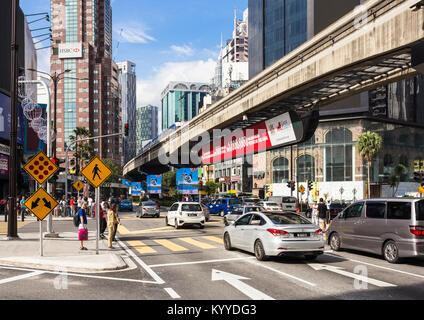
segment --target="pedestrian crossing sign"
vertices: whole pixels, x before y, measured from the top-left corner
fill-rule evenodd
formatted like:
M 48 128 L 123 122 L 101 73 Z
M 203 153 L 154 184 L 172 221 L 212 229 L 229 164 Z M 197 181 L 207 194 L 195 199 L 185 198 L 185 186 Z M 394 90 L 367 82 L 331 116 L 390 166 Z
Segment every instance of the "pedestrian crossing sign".
M 81 180 L 77 180 L 74 184 L 73 186 L 77 191 L 81 191 L 81 189 L 85 186 L 83 182 Z
M 81 172 L 81 173 L 94 188 L 98 188 L 99 187 L 112 175 L 112 171 L 97 157 L 94 157 L 88 164 Z
M 58 203 L 44 188 L 39 188 L 31 197 L 26 200 L 24 204 L 27 209 L 32 213 L 41 221 L 42 221 L 57 207 Z

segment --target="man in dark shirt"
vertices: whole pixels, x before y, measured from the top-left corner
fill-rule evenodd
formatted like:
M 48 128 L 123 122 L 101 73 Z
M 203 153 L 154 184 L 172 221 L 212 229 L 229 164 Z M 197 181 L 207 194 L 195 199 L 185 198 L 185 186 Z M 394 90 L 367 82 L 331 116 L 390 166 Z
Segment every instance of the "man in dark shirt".
M 322 230 L 325 231 L 326 229 L 326 224 L 328 212 L 326 204 L 325 204 L 323 199 L 321 197 L 320 202 L 318 205 L 318 212 L 319 224 Z

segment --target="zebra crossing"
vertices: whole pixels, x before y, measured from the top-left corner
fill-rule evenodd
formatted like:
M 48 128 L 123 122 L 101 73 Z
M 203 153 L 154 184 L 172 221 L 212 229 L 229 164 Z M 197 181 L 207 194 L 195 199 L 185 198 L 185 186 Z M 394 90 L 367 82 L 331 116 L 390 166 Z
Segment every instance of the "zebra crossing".
M 214 236 L 203 236 L 195 238 L 189 237 L 184 237 L 176 238 L 171 240 L 165 239 L 137 240 L 127 241 L 128 246 L 136 251 L 141 255 L 152 254 L 157 254 L 166 252 L 170 253 L 175 252 L 188 252 L 192 250 L 196 250 L 200 249 L 204 250 L 221 249 L 223 245 L 223 241 L 220 237 Z
M 0 222 L 0 237 L 7 236 L 8 227 L 8 223 L 6 222 Z M 17 226 L 18 230 L 28 224 L 32 222 L 30 221 L 26 222 L 22 222 L 18 221 L 18 225 Z

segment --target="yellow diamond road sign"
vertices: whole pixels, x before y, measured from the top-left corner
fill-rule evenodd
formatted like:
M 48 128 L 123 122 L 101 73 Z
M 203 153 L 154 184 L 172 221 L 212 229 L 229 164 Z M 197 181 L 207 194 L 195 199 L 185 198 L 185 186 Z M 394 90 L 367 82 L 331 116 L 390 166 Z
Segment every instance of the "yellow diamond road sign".
M 44 183 L 54 174 L 59 170 L 59 167 L 54 163 L 46 156 L 44 152 L 40 151 L 37 155 L 32 158 L 24 167 L 24 168 L 32 178 L 33 178 L 40 184 Z
M 298 190 L 299 190 L 300 193 L 304 193 L 305 191 L 305 187 L 302 185 L 301 185 Z
M 25 207 L 31 212 L 40 220 L 42 221 L 57 207 L 58 203 L 44 188 L 40 188 L 24 203 Z
M 74 184 L 73 187 L 78 191 L 79 191 L 85 186 L 83 182 L 81 180 L 77 180 Z
M 90 162 L 81 172 L 81 173 L 89 182 L 93 187 L 97 188 L 103 184 L 112 174 L 112 172 L 98 157 L 94 157 Z

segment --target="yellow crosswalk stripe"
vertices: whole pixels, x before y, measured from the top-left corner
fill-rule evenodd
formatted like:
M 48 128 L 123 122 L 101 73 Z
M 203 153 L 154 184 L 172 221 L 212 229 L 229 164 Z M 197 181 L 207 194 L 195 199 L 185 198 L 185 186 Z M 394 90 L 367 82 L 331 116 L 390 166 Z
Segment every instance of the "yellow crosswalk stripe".
M 188 249 L 177 244 L 171 241 L 163 239 L 159 240 L 153 240 L 157 243 L 167 248 L 172 251 L 179 252 L 184 251 L 188 251 Z
M 210 249 L 217 248 L 214 246 L 204 242 L 198 241 L 192 238 L 179 238 L 179 240 L 183 241 L 190 244 L 203 249 Z
M 205 236 L 202 238 L 204 238 L 211 241 L 221 244 L 224 244 L 223 240 L 221 240 L 223 239 L 215 236 Z
M 157 253 L 158 252 L 141 241 L 128 241 L 128 245 L 132 247 L 140 253 L 143 254 L 153 253 Z

